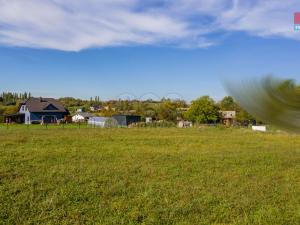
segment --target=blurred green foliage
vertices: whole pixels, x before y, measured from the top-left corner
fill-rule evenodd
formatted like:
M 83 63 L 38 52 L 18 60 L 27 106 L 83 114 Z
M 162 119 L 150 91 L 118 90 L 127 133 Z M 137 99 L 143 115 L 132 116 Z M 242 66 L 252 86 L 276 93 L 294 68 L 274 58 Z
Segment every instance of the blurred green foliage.
M 251 81 L 246 84 L 234 85 L 227 85 L 230 92 L 241 105 L 244 108 L 252 115 L 253 115 L 258 119 L 264 122 L 278 127 L 287 130 L 298 132 L 300 131 L 300 88 L 294 80 L 283 80 L 275 78 L 271 76 L 267 76 L 260 80 Z

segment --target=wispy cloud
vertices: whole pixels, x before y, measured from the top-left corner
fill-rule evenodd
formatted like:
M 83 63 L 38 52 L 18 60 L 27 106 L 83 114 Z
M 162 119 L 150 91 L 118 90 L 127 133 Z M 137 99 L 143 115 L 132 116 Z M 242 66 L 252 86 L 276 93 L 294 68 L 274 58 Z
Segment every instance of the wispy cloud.
M 300 40 L 300 34 L 293 31 L 293 15 L 294 11 L 300 10 L 300 0 L 294 0 L 189 0 L 84 0 L 0 0 L 0 44 L 4 45 L 19 46 L 35 48 L 46 48 L 70 51 L 78 51 L 87 48 L 126 45 L 170 45 L 182 47 L 209 47 L 217 41 L 210 38 L 210 34 L 217 32 L 227 32 L 242 31 L 254 35 L 266 37 L 275 36 Z

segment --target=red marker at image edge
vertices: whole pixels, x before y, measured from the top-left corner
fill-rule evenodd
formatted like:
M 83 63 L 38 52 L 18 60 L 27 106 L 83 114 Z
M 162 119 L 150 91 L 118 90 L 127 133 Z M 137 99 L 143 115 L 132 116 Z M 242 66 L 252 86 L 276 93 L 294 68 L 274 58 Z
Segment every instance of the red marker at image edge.
M 295 14 L 294 12 L 294 24 L 296 25 L 300 25 L 300 12 L 296 12 Z

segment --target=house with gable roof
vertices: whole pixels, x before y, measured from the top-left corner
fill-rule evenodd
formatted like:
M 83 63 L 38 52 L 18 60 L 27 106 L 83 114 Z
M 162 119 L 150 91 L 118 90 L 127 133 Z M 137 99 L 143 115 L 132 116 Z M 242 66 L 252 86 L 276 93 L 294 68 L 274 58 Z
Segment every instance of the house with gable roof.
M 11 122 L 19 122 L 27 124 L 38 123 L 55 123 L 60 120 L 63 120 L 65 116 L 69 114 L 69 112 L 59 101 L 52 98 L 37 98 L 31 97 L 26 100 L 20 104 L 19 108 L 19 112 L 15 114 L 6 116 L 6 120 L 10 121 Z

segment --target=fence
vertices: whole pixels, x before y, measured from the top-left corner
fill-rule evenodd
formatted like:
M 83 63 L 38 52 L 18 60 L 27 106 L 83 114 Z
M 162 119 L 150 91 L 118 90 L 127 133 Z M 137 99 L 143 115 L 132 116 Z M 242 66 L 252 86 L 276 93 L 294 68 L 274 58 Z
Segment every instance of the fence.
M 65 123 L 57 124 L 46 124 L 48 123 L 42 124 L 23 124 L 5 123 L 0 123 L 0 129 L 23 129 L 86 129 L 97 128 L 94 126 L 88 126 L 88 124 L 86 123 L 75 123 L 63 124 Z

